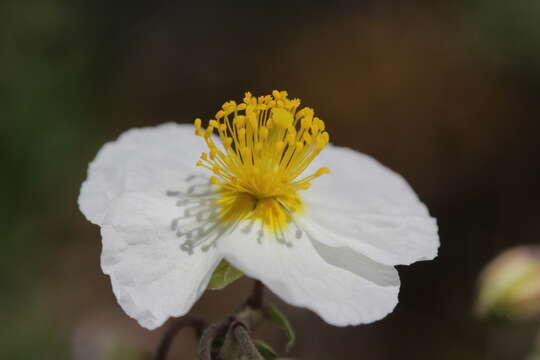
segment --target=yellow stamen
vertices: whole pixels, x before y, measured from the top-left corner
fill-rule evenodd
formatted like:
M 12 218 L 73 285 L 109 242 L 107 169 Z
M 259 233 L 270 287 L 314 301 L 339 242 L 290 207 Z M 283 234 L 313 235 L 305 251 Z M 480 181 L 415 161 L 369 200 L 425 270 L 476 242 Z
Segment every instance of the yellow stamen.
M 203 130 L 200 118 L 195 120 L 195 134 L 203 138 L 207 144 L 210 152 L 202 154 L 197 164 L 213 172 L 211 183 L 220 187 L 217 203 L 220 209 L 219 219 L 227 223 L 234 223 L 243 219 L 260 220 L 265 227 L 275 232 L 281 232 L 291 220 L 291 214 L 302 212 L 303 204 L 296 191 L 308 189 L 312 180 L 329 172 L 328 168 L 324 167 L 305 177 L 300 177 L 313 160 L 329 142 L 329 136 L 322 120 L 314 116 L 314 111 L 309 108 L 298 109 L 300 105 L 300 99 L 289 99 L 287 92 L 274 90 L 271 95 L 256 97 L 247 92 L 241 104 L 232 101 L 226 102 L 216 114 L 215 119 L 210 120 L 207 128 Z M 212 134 L 217 132 L 221 143 L 221 147 L 215 144 Z

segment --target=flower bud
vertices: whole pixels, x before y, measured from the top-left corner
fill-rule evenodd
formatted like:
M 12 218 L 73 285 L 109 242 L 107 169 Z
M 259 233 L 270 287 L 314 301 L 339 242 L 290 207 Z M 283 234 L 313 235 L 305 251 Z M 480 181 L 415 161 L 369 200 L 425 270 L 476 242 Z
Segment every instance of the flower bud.
M 488 264 L 480 276 L 480 286 L 476 308 L 477 313 L 481 316 L 500 316 L 513 319 L 530 317 L 540 314 L 540 248 L 522 246 L 505 251 Z

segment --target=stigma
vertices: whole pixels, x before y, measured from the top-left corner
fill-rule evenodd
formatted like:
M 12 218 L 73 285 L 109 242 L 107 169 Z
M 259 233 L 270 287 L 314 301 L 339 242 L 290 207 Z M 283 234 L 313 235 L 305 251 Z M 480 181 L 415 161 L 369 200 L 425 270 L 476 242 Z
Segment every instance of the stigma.
M 289 99 L 286 91 L 274 91 L 270 95 L 254 97 L 247 91 L 242 103 L 227 101 L 209 122 L 207 127 L 203 129 L 201 119 L 196 119 L 194 123 L 196 135 L 202 137 L 208 146 L 208 151 L 202 153 L 197 165 L 212 171 L 211 182 L 218 187 L 218 196 L 216 202 L 218 206 L 220 219 L 227 223 L 234 223 L 240 220 L 260 220 L 265 227 L 276 232 L 282 231 L 292 219 L 292 215 L 302 213 L 303 205 L 297 191 L 309 189 L 313 180 L 329 172 L 329 168 L 323 167 L 310 174 L 303 174 L 312 161 L 325 147 L 329 142 L 329 135 L 322 120 L 314 116 L 314 110 L 308 107 L 300 108 L 300 99 Z

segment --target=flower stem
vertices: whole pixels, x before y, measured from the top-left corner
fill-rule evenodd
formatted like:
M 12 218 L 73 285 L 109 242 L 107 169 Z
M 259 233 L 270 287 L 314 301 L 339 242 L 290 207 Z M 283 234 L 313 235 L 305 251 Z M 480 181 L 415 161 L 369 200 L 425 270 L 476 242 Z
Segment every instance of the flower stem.
M 262 308 L 263 302 L 264 285 L 263 285 L 261 281 L 257 280 L 255 280 L 251 296 L 247 299 L 246 304 L 248 306 L 252 308 L 253 309 L 258 309 Z
M 171 325 L 163 337 L 161 341 L 155 356 L 155 360 L 165 360 L 172 342 L 179 331 L 186 327 L 190 327 L 194 329 L 196 334 L 197 338 L 199 338 L 208 324 L 204 320 L 189 316 L 184 316 Z

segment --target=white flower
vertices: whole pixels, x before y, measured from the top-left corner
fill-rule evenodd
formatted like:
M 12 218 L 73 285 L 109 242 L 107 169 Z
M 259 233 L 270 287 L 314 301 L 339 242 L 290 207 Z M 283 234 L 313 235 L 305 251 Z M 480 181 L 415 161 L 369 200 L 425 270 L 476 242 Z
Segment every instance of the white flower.
M 255 98 L 247 93 L 243 103 L 226 102 L 205 131 L 197 119 L 193 125 L 165 124 L 151 128 L 132 129 L 121 135 L 119 139 L 104 146 L 89 167 L 87 180 L 83 183 L 79 199 L 80 209 L 90 221 L 100 226 L 103 243 L 101 262 L 103 271 L 110 276 L 114 293 L 125 312 L 146 328 L 153 329 L 161 325 L 170 317 L 185 315 L 205 290 L 215 268 L 223 258 L 249 276 L 262 281 L 273 292 L 290 304 L 311 309 L 329 323 L 341 326 L 373 322 L 387 315 L 396 306 L 400 282 L 395 266 L 435 258 L 439 246 L 436 222 L 404 179 L 368 156 L 352 150 L 331 145 L 324 124 L 309 108 L 298 110 L 301 101 L 288 99 L 286 92 L 273 91 L 273 96 Z

